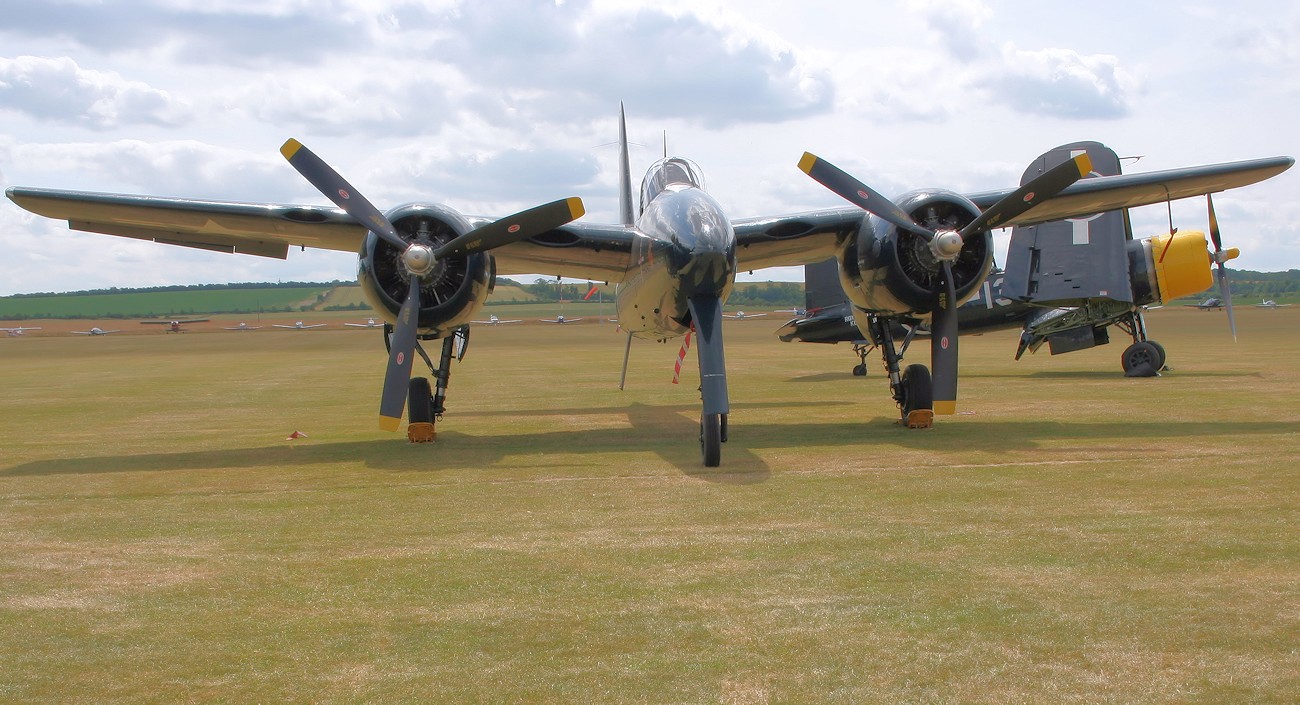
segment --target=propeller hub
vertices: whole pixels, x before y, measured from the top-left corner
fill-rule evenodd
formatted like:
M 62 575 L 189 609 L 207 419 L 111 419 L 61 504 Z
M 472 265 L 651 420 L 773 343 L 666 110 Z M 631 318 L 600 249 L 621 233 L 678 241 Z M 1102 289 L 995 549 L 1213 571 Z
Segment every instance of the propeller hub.
M 959 232 L 954 230 L 938 230 L 930 243 L 932 252 L 937 259 L 945 261 L 954 261 L 960 253 L 964 242 Z
M 433 249 L 429 246 L 419 242 L 410 244 L 402 254 L 402 262 L 410 274 L 422 276 L 431 272 L 436 264 Z

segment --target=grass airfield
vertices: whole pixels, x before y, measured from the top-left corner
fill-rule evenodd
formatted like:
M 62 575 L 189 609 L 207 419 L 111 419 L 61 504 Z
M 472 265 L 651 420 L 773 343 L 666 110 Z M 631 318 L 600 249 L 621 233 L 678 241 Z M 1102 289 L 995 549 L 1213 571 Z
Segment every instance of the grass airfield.
M 1241 342 L 1233 344 L 1223 313 L 1167 308 L 1149 314 L 1150 334 L 1168 349 L 1172 371 L 1157 379 L 1124 379 L 1118 365 L 1124 337 L 1095 350 L 1013 361 L 1016 332 L 962 338 L 961 411 L 925 432 L 900 429 L 875 353 L 866 379 L 852 377 L 849 347 L 783 344 L 772 335 L 781 315 L 726 324 L 733 415 L 721 469 L 699 464 L 695 351 L 678 386 L 669 384 L 678 344 L 634 342 L 627 391 L 616 390 L 624 340 L 610 324 L 498 326 L 475 329 L 467 358 L 453 369 L 447 415 L 432 446 L 413 446 L 376 428 L 385 354 L 377 331 L 346 330 L 225 332 L 222 319 L 177 336 L 151 330 L 96 338 L 47 335 L 0 339 L 0 702 L 414 702 L 861 703 L 865 702 L 1294 703 L 1300 693 L 1300 310 L 1237 309 Z M 909 358 L 929 362 L 924 340 Z

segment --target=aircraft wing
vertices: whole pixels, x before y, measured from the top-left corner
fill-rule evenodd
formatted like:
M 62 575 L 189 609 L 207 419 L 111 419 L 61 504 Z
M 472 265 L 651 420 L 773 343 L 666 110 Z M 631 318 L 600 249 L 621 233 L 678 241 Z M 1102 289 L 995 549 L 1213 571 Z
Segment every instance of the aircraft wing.
M 227 202 L 16 187 L 6 190 L 9 198 L 24 209 L 49 218 L 67 221 L 71 229 L 120 236 L 222 252 L 248 254 L 285 259 L 290 245 L 353 252 L 358 250 L 366 231 L 341 210 L 331 207 Z
M 1030 225 L 1124 208 L 1136 207 L 1203 195 L 1254 184 L 1281 173 L 1294 165 L 1294 159 L 1287 157 L 1268 158 L 1151 172 L 1095 177 L 1079 180 L 1056 196 L 1041 203 L 1018 217 L 1003 222 L 998 226 Z M 979 208 L 986 209 L 1015 190 L 1007 189 L 967 195 Z

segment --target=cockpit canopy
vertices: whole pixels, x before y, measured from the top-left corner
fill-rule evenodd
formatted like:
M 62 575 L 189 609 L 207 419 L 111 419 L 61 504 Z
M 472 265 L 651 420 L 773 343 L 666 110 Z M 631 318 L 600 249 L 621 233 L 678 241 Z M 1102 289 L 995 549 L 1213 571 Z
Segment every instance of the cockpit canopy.
M 672 184 L 683 184 L 706 190 L 703 173 L 699 166 L 688 159 L 677 157 L 670 157 L 658 161 L 649 168 L 642 182 L 640 208 L 642 213 L 651 201 L 668 186 Z

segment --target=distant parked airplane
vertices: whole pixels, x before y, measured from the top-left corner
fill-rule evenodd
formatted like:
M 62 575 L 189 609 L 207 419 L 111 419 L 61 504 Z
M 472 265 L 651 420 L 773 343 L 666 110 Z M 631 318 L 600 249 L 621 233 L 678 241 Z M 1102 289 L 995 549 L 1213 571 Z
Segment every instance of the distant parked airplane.
M 496 325 L 518 323 L 522 323 L 521 319 L 504 320 L 495 315 L 490 315 L 489 320 L 485 321 L 477 320 L 470 322 L 474 324 L 491 325 Z
M 539 319 L 540 322 L 562 324 L 579 322 L 583 318 L 567 318 L 560 314 L 556 319 Z
M 20 327 L 6 328 L 0 328 L 8 337 L 15 337 L 24 335 L 25 331 L 32 330 L 40 330 L 40 327 L 28 327 L 18 326 Z
M 232 327 L 226 327 L 225 330 L 240 331 L 247 331 L 256 330 L 261 328 L 261 326 L 249 326 L 244 322 L 240 322 L 238 326 Z
M 168 325 L 167 332 L 172 333 L 180 333 L 185 331 L 181 327 L 186 324 L 195 323 L 208 322 L 210 319 L 173 319 L 168 321 L 158 320 L 141 321 L 140 324 Z
M 306 325 L 303 321 L 298 321 L 292 325 L 274 324 L 274 327 L 279 328 L 301 330 L 322 327 L 328 324 L 323 323 L 319 324 Z
M 754 318 L 766 316 L 766 313 L 747 314 L 743 311 L 737 311 L 737 314 L 723 314 L 723 317 L 731 319 L 742 320 L 749 318 Z
M 344 323 L 344 325 L 348 327 L 369 328 L 382 328 L 384 324 L 377 321 L 374 317 L 370 317 L 366 323 Z
M 71 331 L 72 334 L 81 335 L 97 336 L 120 332 L 120 330 L 105 330 L 97 327 L 93 327 L 88 331 Z
M 1291 306 L 1291 304 L 1280 304 L 1273 300 L 1262 300 L 1260 304 L 1254 304 L 1255 307 L 1269 308 L 1273 308 L 1286 307 Z
M 1207 299 L 1199 304 L 1183 304 L 1187 307 L 1194 307 L 1203 310 L 1223 309 L 1225 305 L 1223 299 L 1215 297 Z

